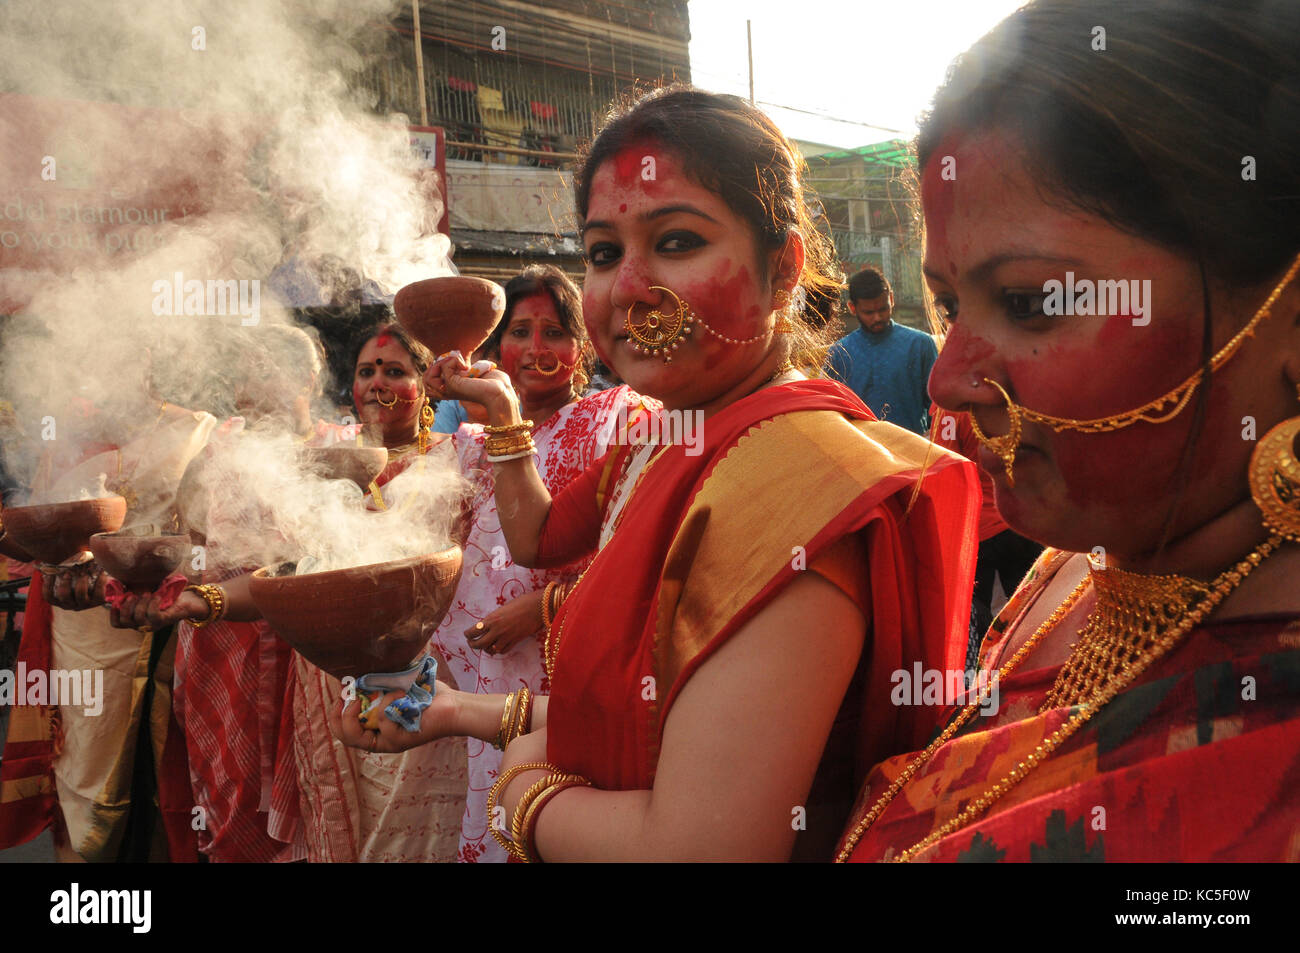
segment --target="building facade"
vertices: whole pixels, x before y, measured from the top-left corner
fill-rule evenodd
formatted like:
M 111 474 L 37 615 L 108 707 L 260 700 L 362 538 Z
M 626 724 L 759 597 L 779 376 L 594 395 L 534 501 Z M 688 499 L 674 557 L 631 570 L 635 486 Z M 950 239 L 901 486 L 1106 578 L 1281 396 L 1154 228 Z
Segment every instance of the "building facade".
M 905 140 L 896 139 L 852 150 L 830 150 L 811 144 L 799 144 L 809 165 L 809 184 L 819 200 L 824 217 L 823 226 L 828 230 L 847 278 L 869 264 L 881 269 L 895 291 L 895 320 L 930 331 L 925 318 L 921 269 L 921 233 L 914 211 L 914 160 Z
M 361 78 L 381 111 L 403 113 L 415 124 L 442 128 L 446 137 L 446 193 L 455 260 L 461 271 L 502 280 L 529 262 L 552 262 L 575 274 L 581 273 L 581 250 L 573 215 L 571 172 L 579 144 L 589 138 L 611 103 L 631 89 L 679 80 L 689 82 L 689 24 L 686 0 L 645 0 L 635 3 L 552 0 L 528 2 L 420 0 L 418 7 L 420 60 L 417 65 L 415 9 L 398 16 L 391 25 L 390 54 L 370 67 Z

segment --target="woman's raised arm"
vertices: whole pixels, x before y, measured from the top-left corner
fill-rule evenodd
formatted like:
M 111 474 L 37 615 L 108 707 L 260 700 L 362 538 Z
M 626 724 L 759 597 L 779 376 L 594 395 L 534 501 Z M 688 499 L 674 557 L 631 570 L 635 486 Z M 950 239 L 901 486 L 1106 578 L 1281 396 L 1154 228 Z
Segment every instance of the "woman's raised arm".
M 538 472 L 533 457 L 529 455 L 493 465 L 496 503 L 501 526 L 513 560 L 520 566 L 534 566 L 542 527 L 550 510 L 551 497 Z M 432 396 L 447 396 L 479 403 L 487 408 L 490 426 L 506 426 L 522 422 L 518 399 L 506 374 L 495 369 L 480 376 L 469 376 L 470 368 L 458 353 L 454 352 L 433 363 L 426 374 L 426 387 Z

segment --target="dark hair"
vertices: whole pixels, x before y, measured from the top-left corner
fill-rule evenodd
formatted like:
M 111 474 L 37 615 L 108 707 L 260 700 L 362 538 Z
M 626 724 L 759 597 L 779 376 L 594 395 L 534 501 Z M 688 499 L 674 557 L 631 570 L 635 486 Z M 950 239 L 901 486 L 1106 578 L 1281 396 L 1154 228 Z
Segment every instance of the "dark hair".
M 868 265 L 850 277 L 848 284 L 848 297 L 851 302 L 877 298 L 888 294 L 891 290 L 888 281 L 880 271 L 873 266 Z
M 678 83 L 630 97 L 612 107 L 595 139 L 586 148 L 574 175 L 575 203 L 580 228 L 586 218 L 592 180 L 600 165 L 631 143 L 651 139 L 681 159 L 689 174 L 704 187 L 718 193 L 729 208 L 753 227 L 760 251 L 779 249 L 793 230 L 802 235 L 807 256 L 799 282 L 806 300 L 838 299 L 844 279 L 828 237 L 815 228 L 805 200 L 803 180 L 808 168 L 799 152 L 766 115 L 739 97 L 706 92 Z M 792 359 L 798 364 L 820 365 L 834 334 L 824 328 L 821 315 L 803 310 L 794 335 Z
M 508 281 L 504 287 L 506 299 L 504 314 L 483 346 L 485 350 L 499 357 L 501 341 L 508 327 L 515 308 L 519 302 L 540 292 L 548 294 L 554 305 L 562 327 L 574 338 L 580 349 L 580 357 L 574 373 L 573 385 L 575 396 L 581 396 L 592 374 L 593 356 L 582 315 L 582 295 L 575 283 L 560 269 L 553 265 L 534 264 L 527 267 Z
M 916 149 L 923 168 L 950 133 L 994 127 L 1016 133 L 1031 171 L 1069 205 L 1104 218 L 1136 235 L 1201 260 L 1211 276 L 1237 287 L 1259 284 L 1280 271 L 1300 248 L 1300 7 L 1291 0 L 1243 0 L 1229 5 L 1213 0 L 1149 0 L 1136 6 L 1127 0 L 1038 0 L 1013 13 L 956 60 L 921 125 Z M 1111 24 L 1104 50 L 1093 50 L 1093 30 L 1097 24 Z M 1243 179 L 1245 157 L 1254 157 L 1257 179 Z
M 422 378 L 424 373 L 434 361 L 434 356 L 427 347 L 414 338 L 397 321 L 389 321 L 359 335 L 351 351 L 350 367 L 355 375 L 355 368 L 361 352 L 367 343 L 381 336 L 388 336 L 398 341 L 410 356 L 417 375 Z
M 1288 0 L 1150 0 L 1136 5 L 1126 0 L 1038 0 L 1013 13 L 956 60 L 922 123 L 916 145 L 919 167 L 924 168 L 951 134 L 994 127 L 1017 136 L 1017 151 L 1049 200 L 1053 191 L 1064 205 L 1101 217 L 1122 230 L 1187 256 L 1199 264 L 1203 296 L 1202 369 L 1191 434 L 1179 466 L 1179 482 L 1160 546 L 1170 537 L 1207 412 L 1213 332 L 1209 287 L 1213 278 L 1231 290 L 1251 288 L 1278 274 L 1300 249 L 1300 5 Z M 1100 50 L 1097 25 L 1110 25 Z

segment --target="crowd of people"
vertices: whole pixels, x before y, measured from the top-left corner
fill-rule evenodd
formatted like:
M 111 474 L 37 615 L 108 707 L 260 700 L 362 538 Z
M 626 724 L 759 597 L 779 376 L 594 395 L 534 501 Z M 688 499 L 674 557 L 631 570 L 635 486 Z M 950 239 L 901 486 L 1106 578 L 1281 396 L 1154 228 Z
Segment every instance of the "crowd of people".
M 744 100 L 677 85 L 643 93 L 611 109 L 573 176 L 586 268 L 581 290 L 555 266 L 531 266 L 505 284 L 505 314 L 479 353 L 433 355 L 396 322 L 369 329 L 355 347 L 352 414 L 389 461 L 359 505 L 385 511 L 388 482 L 436 457 L 459 469 L 471 488 L 460 540 L 465 566 L 450 610 L 428 639 L 439 682 L 416 724 L 359 717 L 364 700 L 282 642 L 249 597 L 250 566 L 210 551 L 202 579 L 179 594 L 128 595 L 105 607 L 105 574 L 92 561 L 34 570 L 19 656 L 28 668 L 104 669 L 105 710 L 94 718 L 70 706 L 12 707 L 0 771 L 0 848 L 53 827 L 63 859 L 208 861 L 994 860 L 1300 860 L 1300 688 L 1300 207 L 1300 15 L 1286 4 L 1033 0 L 958 59 L 922 123 L 915 151 L 933 335 L 892 322 L 893 292 L 877 271 L 846 276 L 810 215 L 799 152 L 766 115 Z M 168 403 L 144 375 L 129 430 L 47 478 L 49 486 L 103 471 L 139 522 L 173 521 L 200 542 L 227 520 L 256 519 L 214 490 L 222 456 L 269 418 L 312 447 L 354 436 L 313 409 L 325 383 L 319 343 L 300 327 L 250 330 L 265 361 L 250 363 L 231 419 Z M 1094 281 L 1151 280 L 1148 316 L 1055 314 L 1046 289 L 1067 271 Z M 701 421 L 691 447 L 633 424 L 679 413 Z M 809 303 L 843 296 L 851 332 L 840 340 Z M 1096 22 L 1120 24 L 1101 52 L 1089 43 Z M 597 358 L 618 386 L 592 387 Z

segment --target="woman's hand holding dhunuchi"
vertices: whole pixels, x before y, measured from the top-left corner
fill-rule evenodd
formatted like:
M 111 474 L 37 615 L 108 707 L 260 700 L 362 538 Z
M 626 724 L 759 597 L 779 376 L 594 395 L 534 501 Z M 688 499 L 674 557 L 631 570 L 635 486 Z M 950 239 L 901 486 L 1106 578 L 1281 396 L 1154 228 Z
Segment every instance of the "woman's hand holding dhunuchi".
M 438 680 L 432 702 L 422 714 L 418 731 L 409 732 L 381 713 L 387 706 L 404 695 L 404 691 L 396 690 L 386 693 L 378 705 L 381 715 L 377 720 L 380 727 L 377 732 L 363 727 L 359 719 L 361 700 L 345 688 L 343 705 L 326 705 L 330 731 L 343 743 L 364 751 L 387 753 L 399 752 L 446 737 L 464 734 L 459 725 L 459 697 L 463 694 Z
M 140 594 L 127 592 L 119 608 L 110 608 L 110 621 L 113 626 L 126 629 L 148 627 L 154 630 L 159 630 L 179 621 L 188 620 L 201 622 L 209 617 L 211 610 L 206 600 L 196 593 L 188 590 L 180 593 L 170 605 L 162 609 L 162 596 L 157 592 Z
M 49 605 L 67 610 L 78 611 L 104 605 L 104 586 L 107 576 L 95 561 L 90 559 L 78 564 L 41 567 L 43 597 Z
M 486 408 L 490 420 L 495 423 L 509 422 L 518 418 L 518 399 L 508 376 L 489 362 L 477 362 L 471 367 L 457 351 L 441 357 L 431 365 L 425 375 L 426 388 L 432 397 L 436 395 L 480 404 Z M 483 369 L 490 365 L 491 369 Z

